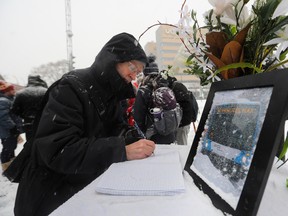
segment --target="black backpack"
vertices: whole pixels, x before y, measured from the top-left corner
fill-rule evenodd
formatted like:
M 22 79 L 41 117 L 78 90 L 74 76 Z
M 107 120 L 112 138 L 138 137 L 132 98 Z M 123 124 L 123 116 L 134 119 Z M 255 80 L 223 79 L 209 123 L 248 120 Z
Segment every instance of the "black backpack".
M 152 89 L 150 101 L 147 112 L 148 112 L 147 118 L 151 120 L 145 122 L 152 122 L 152 125 L 148 126 L 146 133 L 146 136 L 148 139 L 155 134 L 159 134 L 163 136 L 166 136 L 176 131 L 180 124 L 182 117 L 182 111 L 180 106 L 177 102 L 174 94 L 172 90 L 168 85 L 168 82 L 162 78 L 161 74 L 157 74 L 157 75 L 151 78 L 150 81 L 151 86 L 150 89 Z M 166 94 L 166 96 L 171 95 L 171 97 L 162 97 L 158 98 L 160 92 Z M 154 112 L 154 108 L 159 109 L 158 114 Z

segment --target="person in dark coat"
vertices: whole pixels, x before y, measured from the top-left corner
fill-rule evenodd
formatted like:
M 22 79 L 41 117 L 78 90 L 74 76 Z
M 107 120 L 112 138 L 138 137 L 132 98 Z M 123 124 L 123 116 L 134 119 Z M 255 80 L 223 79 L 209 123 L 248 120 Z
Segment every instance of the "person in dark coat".
M 15 89 L 13 85 L 4 81 L 0 80 L 0 137 L 2 145 L 1 160 L 2 170 L 3 172 L 8 168 L 15 156 L 15 150 L 17 147 L 17 143 L 18 137 L 21 132 L 22 119 L 17 116 L 11 112 L 11 109 L 15 94 Z
M 141 72 L 146 63 L 147 58 L 141 46 L 133 36 L 127 33 L 121 33 L 111 38 L 100 51 L 91 67 L 70 72 L 64 75 L 58 83 L 49 91 L 49 99 L 43 111 L 34 140 L 30 164 L 26 168 L 19 184 L 15 204 L 14 212 L 16 216 L 36 216 L 47 215 L 90 183 L 107 169 L 112 163 L 149 157 L 155 149 L 155 142 L 144 139 L 133 142 L 124 135 L 119 116 L 121 114 L 120 101 L 130 97 L 135 97 L 131 81 L 135 79 L 137 74 Z
M 182 118 L 178 129 L 177 130 L 176 141 L 178 145 L 187 145 L 188 139 L 188 135 L 190 131 L 190 127 L 191 123 L 196 121 L 197 117 L 198 109 L 198 105 L 196 100 L 194 97 L 193 93 L 189 91 L 185 85 L 177 80 L 175 77 L 170 76 L 166 73 L 168 84 L 169 82 L 169 86 L 173 91 L 175 95 L 177 102 L 180 106 L 183 112 Z
M 148 56 L 148 62 L 143 72 L 145 76 L 137 92 L 136 98 L 135 100 L 133 113 L 135 121 L 141 131 L 151 140 L 158 144 L 168 144 L 173 143 L 176 139 L 176 133 L 170 133 L 166 135 L 162 135 L 157 133 L 153 130 L 152 135 L 151 134 L 151 128 L 154 122 L 153 117 L 150 111 L 151 108 L 154 107 L 152 94 L 157 85 L 157 87 L 168 87 L 168 82 L 164 79 L 158 77 L 160 76 L 158 67 L 155 61 L 155 56 L 151 55 L 152 56 Z
M 41 79 L 42 78 L 38 75 L 29 75 L 28 78 L 28 83 L 26 88 L 22 89 L 16 93 L 15 99 L 12 108 L 12 112 L 19 116 L 23 119 L 24 123 L 23 124 L 23 129 L 26 135 L 26 140 L 29 140 L 32 136 L 32 126 L 35 119 L 35 117 L 40 108 L 41 102 L 44 96 L 47 89 L 47 85 L 45 81 Z
M 152 54 L 151 54 L 147 57 L 148 61 L 148 62 L 143 72 L 143 73 L 145 77 L 152 74 L 158 74 L 159 72 L 158 64 L 154 61 L 156 61 L 156 56 Z

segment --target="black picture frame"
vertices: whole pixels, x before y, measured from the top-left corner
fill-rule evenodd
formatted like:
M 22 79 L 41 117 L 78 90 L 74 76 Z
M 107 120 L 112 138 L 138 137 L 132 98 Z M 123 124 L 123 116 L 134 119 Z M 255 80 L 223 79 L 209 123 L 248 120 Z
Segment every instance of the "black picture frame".
M 219 209 L 224 213 L 235 215 L 256 215 L 258 210 L 273 163 L 276 154 L 280 144 L 282 142 L 281 137 L 284 132 L 284 125 L 287 118 L 288 92 L 288 69 L 281 69 L 254 75 L 245 76 L 217 82 L 214 82 L 211 86 L 205 105 L 187 160 L 184 168 L 193 179 L 195 183 L 203 192 L 209 196 L 214 206 Z M 218 186 L 222 181 L 212 179 L 215 184 L 211 184 L 208 173 L 207 176 L 201 175 L 212 171 L 204 166 L 199 172 L 196 164 L 207 163 L 207 156 L 213 165 L 225 179 L 235 185 L 235 179 L 232 171 L 227 174 L 227 168 L 231 169 L 231 160 L 235 166 L 235 157 L 220 156 L 212 150 L 204 148 L 208 142 L 212 140 L 213 145 L 217 147 L 214 140 L 219 140 L 224 142 L 231 143 L 226 139 L 233 140 L 230 135 L 224 136 L 228 138 L 219 138 L 221 133 L 229 133 L 230 128 L 223 132 L 223 126 L 212 126 L 224 122 L 228 122 L 237 115 L 224 114 L 217 110 L 224 107 L 228 103 L 230 107 L 227 112 L 235 111 L 235 107 L 231 101 L 219 100 L 223 92 L 222 97 L 236 92 L 247 93 L 241 95 L 241 105 L 243 96 L 249 98 L 250 93 L 260 89 L 260 98 L 262 93 L 262 89 L 271 90 L 266 109 L 263 113 L 262 123 L 257 124 L 262 126 L 258 127 L 258 134 L 256 138 L 253 154 L 249 163 L 248 168 L 245 172 L 239 171 L 244 169 L 242 164 L 237 164 L 238 169 L 236 170 L 238 182 L 242 181 L 243 184 L 241 189 L 237 188 L 239 194 L 235 197 L 237 201 L 234 206 L 220 193 Z M 242 124 L 245 120 L 245 114 L 241 114 L 237 121 Z M 259 119 L 249 116 L 251 122 L 258 122 Z M 240 173 L 244 173 L 244 180 L 239 178 Z M 247 140 L 251 137 L 252 132 L 246 136 Z M 215 102 L 216 99 L 220 101 L 216 107 Z M 228 145 L 219 145 L 225 149 Z M 226 121 L 220 120 L 224 118 L 229 119 Z M 256 131 L 256 129 L 252 129 L 248 131 Z M 250 128 L 257 128 L 255 125 Z M 227 127 L 231 128 L 231 124 Z M 237 97 L 232 100 L 237 100 Z M 249 127 L 247 125 L 243 128 Z

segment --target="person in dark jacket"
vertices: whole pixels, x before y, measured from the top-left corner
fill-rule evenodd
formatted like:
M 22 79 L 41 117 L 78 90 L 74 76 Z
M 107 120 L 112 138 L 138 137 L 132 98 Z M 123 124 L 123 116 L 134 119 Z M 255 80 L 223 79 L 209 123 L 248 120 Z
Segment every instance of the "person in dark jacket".
M 148 61 L 148 62 L 143 72 L 143 73 L 145 77 L 152 74 L 158 74 L 159 72 L 158 64 L 154 61 L 156 61 L 156 56 L 152 54 L 151 54 L 147 57 Z
M 192 92 L 190 92 L 184 84 L 180 82 L 174 77 L 170 76 L 166 73 L 168 84 L 169 82 L 169 86 L 173 91 L 175 95 L 177 102 L 180 106 L 183 112 L 182 118 L 178 129 L 177 130 L 176 141 L 178 145 L 187 145 L 188 139 L 188 135 L 190 131 L 190 127 L 191 123 L 196 121 L 197 117 L 198 109 L 198 105 L 196 100 Z
M 162 135 L 158 133 L 153 130 L 152 135 L 151 132 L 152 126 L 154 122 L 153 114 L 149 110 L 154 107 L 152 94 L 157 85 L 157 87 L 168 87 L 168 82 L 164 79 L 160 77 L 158 66 L 155 62 L 155 56 L 151 55 L 152 56 L 148 56 L 148 62 L 144 70 L 144 78 L 137 92 L 136 99 L 135 99 L 133 115 L 134 115 L 134 119 L 140 130 L 151 140 L 158 144 L 169 144 L 173 143 L 176 139 L 176 133 L 170 133 L 166 135 Z
M 44 96 L 47 89 L 47 85 L 45 81 L 41 79 L 42 78 L 38 75 L 29 75 L 28 78 L 28 83 L 26 88 L 22 89 L 16 93 L 15 99 L 12 108 L 12 112 L 19 116 L 23 119 L 24 123 L 23 124 L 23 129 L 25 133 L 27 142 L 32 136 L 32 126 L 35 119 L 35 117 L 40 108 L 41 103 L 42 99 Z
M 91 67 L 70 72 L 64 75 L 61 79 L 49 92 L 49 99 L 43 111 L 34 140 L 30 164 L 26 168 L 19 184 L 15 204 L 14 212 L 16 216 L 36 216 L 47 215 L 90 183 L 107 169 L 112 163 L 149 157 L 155 149 L 155 142 L 144 139 L 131 141 L 124 131 L 118 116 L 121 114 L 120 101 L 126 98 L 135 97 L 131 81 L 135 79 L 137 74 L 141 72 L 146 63 L 147 58 L 141 46 L 133 36 L 127 33 L 121 33 L 111 38 L 100 51 Z
M 13 85 L 4 81 L 0 80 L 0 137 L 2 145 L 1 159 L 1 163 L 3 172 L 8 168 L 15 156 L 15 150 L 17 147 L 17 143 L 18 137 L 21 132 L 22 119 L 17 116 L 11 112 L 12 105 L 15 94 L 15 89 Z
M 148 63 L 144 71 L 145 77 L 142 84 L 139 89 L 139 93 L 136 97 L 137 102 L 135 103 L 134 110 L 134 118 L 136 119 L 139 126 L 145 133 L 149 127 L 153 123 L 152 116 L 147 110 L 149 110 L 149 106 L 153 106 L 151 97 L 153 86 L 157 85 L 160 86 L 166 86 L 170 88 L 173 92 L 175 96 L 177 102 L 180 106 L 182 111 L 182 116 L 181 121 L 176 133 L 172 133 L 166 136 L 161 135 L 157 134 L 151 139 L 158 143 L 164 143 L 168 144 L 174 142 L 175 142 L 179 145 L 188 145 L 188 135 L 190 131 L 190 127 L 191 123 L 196 121 L 198 112 L 198 105 L 196 100 L 192 92 L 188 90 L 186 86 L 182 83 L 178 81 L 175 77 L 169 75 L 168 70 L 163 70 L 159 72 L 157 65 L 155 62 L 155 57 L 151 56 L 148 56 Z

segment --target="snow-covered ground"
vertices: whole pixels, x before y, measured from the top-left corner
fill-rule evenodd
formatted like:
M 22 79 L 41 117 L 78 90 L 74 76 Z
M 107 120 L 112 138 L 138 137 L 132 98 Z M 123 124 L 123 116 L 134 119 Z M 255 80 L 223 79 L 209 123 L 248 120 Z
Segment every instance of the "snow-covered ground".
M 3 216 L 13 216 L 14 201 L 16 196 L 16 192 L 17 190 L 18 184 L 14 183 L 12 183 L 5 177 L 1 175 L 0 176 L 0 215 Z M 15 152 L 17 154 L 21 151 L 23 147 L 23 143 L 20 144 L 19 143 Z M 2 149 L 2 145 L 0 145 L 0 153 Z M 2 172 L 2 167 L 1 169 L 1 174 Z M 25 137 L 26 136 L 22 137 L 25 138 Z
M 262 200 L 258 214 L 260 216 L 268 216 L 266 212 L 271 212 L 272 207 L 275 214 L 272 215 L 282 216 L 287 215 L 287 206 L 286 199 L 288 196 L 288 189 L 285 185 L 285 181 L 283 179 L 288 179 L 288 164 L 285 164 L 284 166 L 277 170 L 275 165 L 273 165 L 273 169 L 275 174 L 271 175 L 265 191 L 263 200 Z M 9 182 L 4 176 L 0 175 L 0 216 L 13 216 L 14 201 L 15 199 L 18 184 Z M 193 126 L 191 125 L 190 131 L 188 139 L 188 142 L 191 146 L 195 133 Z M 202 111 L 205 103 L 205 101 L 198 101 L 199 106 L 199 110 Z M 23 146 L 23 142 L 22 144 L 18 144 L 16 151 L 16 155 L 20 152 Z M 276 202 L 281 202 L 274 211 L 275 207 L 271 206 Z M 195 209 L 194 215 L 199 215 Z M 279 199 L 275 200 L 276 194 Z M 201 116 L 201 113 L 199 113 L 199 120 Z M 198 125 L 199 121 L 197 121 L 195 125 Z M 199 196 L 203 196 L 201 192 Z M 203 197 L 199 197 L 200 201 Z M 0 152 L 2 148 L 0 145 Z M 207 205 L 211 205 L 209 202 Z M 267 211 L 268 208 L 271 211 Z M 270 196 L 272 200 L 270 200 Z M 78 214 L 81 215 L 81 213 Z

